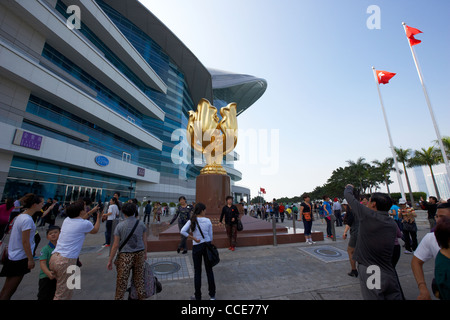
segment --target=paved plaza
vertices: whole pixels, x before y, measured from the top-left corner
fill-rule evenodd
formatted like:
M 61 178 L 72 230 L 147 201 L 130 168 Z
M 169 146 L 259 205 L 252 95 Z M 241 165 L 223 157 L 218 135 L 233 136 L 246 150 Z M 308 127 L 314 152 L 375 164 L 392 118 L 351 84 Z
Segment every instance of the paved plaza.
M 305 243 L 298 243 L 274 246 L 248 247 L 238 247 L 235 252 L 220 248 L 221 262 L 214 269 L 217 290 L 216 299 L 238 301 L 247 300 L 361 300 L 359 279 L 348 276 L 350 266 L 346 252 L 348 240 L 342 240 L 343 227 L 337 227 L 336 231 L 338 236 L 335 242 L 327 239 L 311 246 Z M 81 269 L 81 289 L 74 292 L 73 300 L 114 300 L 116 271 L 108 271 L 106 267 L 110 248 L 103 248 L 105 224 L 103 224 L 97 235 L 87 235 L 80 258 L 83 265 Z M 148 258 L 158 271 L 157 275 L 163 286 L 162 292 L 149 300 L 187 300 L 194 294 L 193 266 L 191 252 L 185 255 L 179 254 L 174 250 L 170 252 L 148 253 Z M 419 292 L 410 267 L 412 256 L 402 253 L 396 269 L 407 301 L 416 299 Z M 38 288 L 39 263 L 28 275 L 26 275 L 12 300 L 35 300 Z M 418 211 L 418 236 L 419 242 L 429 229 L 425 211 Z M 434 271 L 434 260 L 424 264 L 425 279 L 430 286 Z M 325 231 L 327 226 L 319 221 L 314 221 L 313 230 Z M 203 271 L 202 288 L 204 298 L 208 298 L 206 276 Z M 38 251 L 47 243 L 44 229 L 40 228 L 41 241 Z M 285 220 L 283 225 L 292 226 L 292 220 Z M 168 221 L 171 217 L 162 217 L 163 222 Z M 0 278 L 0 285 L 3 286 L 4 278 Z M 56 224 L 61 225 L 62 220 L 58 219 Z M 298 221 L 297 226 L 303 226 Z

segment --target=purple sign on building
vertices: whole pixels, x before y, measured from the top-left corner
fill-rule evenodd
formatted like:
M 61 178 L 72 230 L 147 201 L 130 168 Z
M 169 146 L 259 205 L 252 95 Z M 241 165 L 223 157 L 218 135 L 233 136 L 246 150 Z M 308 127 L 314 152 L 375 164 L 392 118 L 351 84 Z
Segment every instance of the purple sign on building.
M 18 129 L 17 128 L 16 133 L 13 144 L 36 150 L 40 150 L 43 139 L 43 137 L 29 132 Z
M 43 136 L 36 135 L 25 131 L 23 133 L 20 145 L 24 147 L 25 147 L 36 150 L 40 150 L 41 145 Z
M 139 167 L 138 167 L 137 171 L 137 175 L 143 177 L 145 177 L 145 168 Z

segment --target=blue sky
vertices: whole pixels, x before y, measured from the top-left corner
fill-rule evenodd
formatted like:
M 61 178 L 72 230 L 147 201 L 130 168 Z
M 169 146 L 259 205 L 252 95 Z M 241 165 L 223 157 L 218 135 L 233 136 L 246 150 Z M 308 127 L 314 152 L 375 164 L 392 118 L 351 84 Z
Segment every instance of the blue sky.
M 413 0 L 382 1 L 376 0 L 279 0 L 230 0 L 226 1 L 208 0 L 140 0 L 183 41 L 205 66 L 265 78 L 268 82 L 268 89 L 263 97 L 251 108 L 239 117 L 239 128 L 279 130 L 279 168 L 275 174 L 263 175 L 260 166 L 243 161 L 236 163 L 236 168 L 243 173 L 243 180 L 237 184 L 249 187 L 254 197 L 261 186 L 268 191 L 267 198 L 298 195 L 324 184 L 334 169 L 347 165 L 346 161 L 364 157 L 368 161 L 390 157 L 389 143 L 371 67 L 397 73 L 389 85 L 382 86 L 381 90 L 389 120 L 394 144 L 399 147 L 415 149 L 431 146 L 436 137 L 424 96 L 402 25 L 402 21 L 425 32 L 416 37 L 424 42 L 415 47 L 442 136 L 450 136 L 450 1 L 440 0 L 419 1 Z M 381 30 L 369 30 L 365 23 L 371 15 L 366 12 L 369 5 L 378 5 L 381 11 Z M 236 152 L 245 154 L 249 144 L 240 140 Z M 390 178 L 396 180 L 395 174 Z

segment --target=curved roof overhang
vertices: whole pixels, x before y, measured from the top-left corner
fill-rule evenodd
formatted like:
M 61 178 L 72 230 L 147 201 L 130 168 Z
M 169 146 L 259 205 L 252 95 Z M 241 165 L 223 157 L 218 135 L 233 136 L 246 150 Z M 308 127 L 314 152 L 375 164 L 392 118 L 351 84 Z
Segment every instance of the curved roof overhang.
M 237 114 L 240 115 L 257 101 L 265 92 L 267 88 L 267 82 L 265 79 L 259 78 L 249 75 L 241 74 L 237 74 L 220 70 L 209 68 L 210 74 L 211 72 L 213 89 L 214 99 L 224 101 L 228 103 L 237 102 Z

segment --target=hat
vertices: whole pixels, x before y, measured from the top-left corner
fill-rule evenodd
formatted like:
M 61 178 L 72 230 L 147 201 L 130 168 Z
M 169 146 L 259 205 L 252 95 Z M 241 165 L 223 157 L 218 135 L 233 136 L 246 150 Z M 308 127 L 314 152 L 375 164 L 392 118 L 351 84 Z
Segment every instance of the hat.
M 399 204 L 406 204 L 407 203 L 406 199 L 402 198 L 400 199 L 399 200 Z
M 342 204 L 347 205 L 348 205 L 348 203 L 346 199 L 345 198 L 342 202 Z

